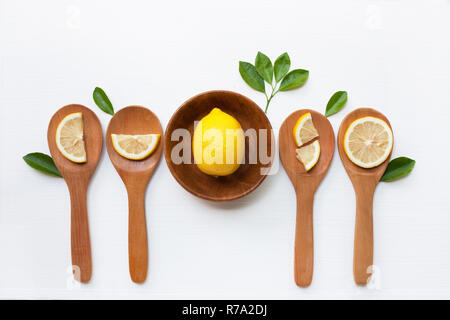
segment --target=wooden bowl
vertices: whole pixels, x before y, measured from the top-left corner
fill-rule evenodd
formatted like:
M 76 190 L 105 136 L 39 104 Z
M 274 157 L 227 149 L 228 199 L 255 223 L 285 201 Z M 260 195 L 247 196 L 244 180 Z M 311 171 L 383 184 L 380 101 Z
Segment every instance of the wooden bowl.
M 270 122 L 260 107 L 250 99 L 240 94 L 229 91 L 218 90 L 205 92 L 197 95 L 184 102 L 173 115 L 167 126 L 164 144 L 164 153 L 166 161 L 171 173 L 181 186 L 191 193 L 201 198 L 213 201 L 227 201 L 236 199 L 247 195 L 259 186 L 266 176 L 264 172 L 268 172 L 272 164 L 275 151 L 275 140 Z M 257 133 L 261 129 L 266 129 L 267 137 L 266 141 L 267 159 L 260 158 L 259 151 L 259 145 L 265 142 L 258 133 L 253 141 L 246 135 L 245 142 L 245 161 L 232 175 L 217 177 L 208 175 L 200 171 L 194 162 L 192 151 L 192 139 L 194 131 L 194 122 L 200 120 L 210 112 L 215 106 L 237 119 L 245 133 L 249 129 L 255 129 Z M 182 151 L 179 154 L 190 160 L 177 164 L 172 161 L 172 149 L 182 142 L 187 144 L 191 155 L 184 155 Z M 171 137 L 176 129 L 186 129 L 189 133 L 189 141 L 182 140 L 176 133 Z M 256 163 L 249 163 L 250 150 L 252 155 L 257 154 Z

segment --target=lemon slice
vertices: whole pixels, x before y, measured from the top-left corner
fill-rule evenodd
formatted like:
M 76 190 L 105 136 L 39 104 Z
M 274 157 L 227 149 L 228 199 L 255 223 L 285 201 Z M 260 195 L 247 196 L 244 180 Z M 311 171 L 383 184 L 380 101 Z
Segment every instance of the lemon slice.
M 83 119 L 82 112 L 78 112 L 67 115 L 59 124 L 56 131 L 56 143 L 57 147 L 64 157 L 65 157 L 71 161 L 78 163 L 82 163 L 86 162 L 86 155 L 85 146 L 83 138 Z
M 295 141 L 298 147 L 299 147 L 308 142 L 319 136 L 318 132 L 314 126 L 311 115 L 310 113 L 306 113 L 300 117 L 297 121 L 296 125 L 294 126 L 293 133 Z
M 351 123 L 345 134 L 344 141 L 344 149 L 349 159 L 358 166 L 365 168 L 370 168 L 378 166 L 387 159 L 392 149 L 393 143 L 393 135 L 391 130 L 387 123 L 381 119 L 369 116 L 358 119 Z
M 135 160 L 141 160 L 149 156 L 156 148 L 159 142 L 160 138 L 160 134 L 133 135 L 115 134 L 111 134 L 112 144 L 117 153 L 124 157 L 128 159 Z
M 318 160 L 320 156 L 320 144 L 318 140 L 317 140 L 312 143 L 303 147 L 296 149 L 297 158 L 304 166 L 306 171 L 308 171 L 314 167 L 318 161 Z

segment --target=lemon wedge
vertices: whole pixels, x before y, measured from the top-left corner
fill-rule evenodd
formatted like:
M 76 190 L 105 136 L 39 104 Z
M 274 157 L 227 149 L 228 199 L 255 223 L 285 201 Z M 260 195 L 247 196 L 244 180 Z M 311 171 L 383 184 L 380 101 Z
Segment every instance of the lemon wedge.
M 76 163 L 82 163 L 86 162 L 86 155 L 85 146 L 83 138 L 83 119 L 82 112 L 78 112 L 76 113 L 72 113 L 63 118 L 63 119 L 59 124 L 56 131 L 56 144 L 58 149 L 62 154 L 65 157 L 69 160 Z
M 318 140 L 317 140 L 312 143 L 300 148 L 296 150 L 297 159 L 304 165 L 306 171 L 308 171 L 314 167 L 317 163 L 320 156 L 320 144 Z
M 117 134 L 111 134 L 112 144 L 117 153 L 124 157 L 128 159 L 135 160 L 140 160 L 144 159 L 150 155 L 156 148 L 159 142 L 160 138 L 160 134 L 133 135 Z
M 393 143 L 393 136 L 392 131 L 386 122 L 378 118 L 368 116 L 356 120 L 351 123 L 346 132 L 344 138 L 344 149 L 349 159 L 355 164 L 364 168 L 372 168 L 377 166 L 384 162 L 388 157 L 392 149 Z
M 300 117 L 297 121 L 296 125 L 294 126 L 293 133 L 294 137 L 297 147 L 302 147 L 301 146 L 319 136 L 318 132 L 314 126 L 311 115 L 311 113 L 306 113 Z

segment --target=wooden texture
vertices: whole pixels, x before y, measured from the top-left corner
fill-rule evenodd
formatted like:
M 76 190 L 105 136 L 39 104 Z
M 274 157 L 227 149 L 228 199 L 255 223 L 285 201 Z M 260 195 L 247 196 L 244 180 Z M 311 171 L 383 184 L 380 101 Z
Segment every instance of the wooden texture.
M 279 152 L 281 161 L 295 189 L 297 200 L 294 271 L 295 281 L 298 286 L 306 287 L 311 284 L 313 275 L 314 255 L 313 226 L 313 211 L 314 195 L 317 188 L 324 177 L 331 163 L 334 154 L 335 144 L 335 138 L 332 126 L 326 117 L 316 111 L 305 109 L 301 109 L 294 112 L 287 117 L 280 128 L 279 135 Z M 293 129 L 298 119 L 307 112 L 311 113 L 313 122 L 319 134 L 318 138 L 321 150 L 320 157 L 316 165 L 307 173 L 303 165 L 296 157 L 296 146 L 293 135 Z
M 179 184 L 191 193 L 201 198 L 214 201 L 228 201 L 245 196 L 259 186 L 266 176 L 262 171 L 269 170 L 273 160 L 275 143 L 270 122 L 259 106 L 243 95 L 229 91 L 208 91 L 195 96 L 184 102 L 180 108 L 174 113 L 167 126 L 164 149 L 165 158 L 170 171 Z M 194 163 L 191 144 L 194 130 L 194 122 L 200 120 L 210 112 L 215 106 L 236 118 L 241 125 L 245 133 L 248 129 L 253 129 L 257 132 L 261 129 L 265 129 L 267 133 L 266 142 L 259 136 L 252 142 L 247 137 L 245 143 L 245 163 L 241 164 L 238 170 L 231 175 L 219 177 L 214 177 L 201 172 Z M 175 164 L 171 159 L 172 150 L 181 140 L 172 141 L 172 133 L 179 128 L 188 130 L 191 138 L 188 142 L 190 150 L 190 163 Z M 258 155 L 255 163 L 249 163 L 249 152 L 255 148 Z M 260 157 L 260 145 L 264 145 L 267 152 L 267 161 Z
M 106 145 L 109 157 L 114 166 L 124 183 L 128 194 L 129 212 L 128 230 L 129 268 L 131 278 L 133 282 L 141 283 L 145 281 L 148 269 L 148 248 L 147 231 L 145 213 L 145 194 L 148 183 L 160 159 L 162 152 L 163 129 L 156 115 L 148 109 L 140 106 L 129 106 L 117 112 L 110 121 L 106 135 Z M 146 158 L 142 160 L 130 160 L 123 157 L 117 153 L 113 147 L 111 139 L 111 134 L 161 134 L 161 139 L 155 151 Z
M 49 149 L 56 166 L 62 175 L 68 187 L 70 193 L 71 207 L 71 250 L 73 270 L 75 279 L 84 283 L 90 281 L 92 270 L 91 250 L 89 233 L 86 194 L 89 182 L 92 175 L 96 168 L 101 154 L 103 143 L 103 135 L 101 125 L 96 115 L 89 109 L 81 105 L 73 104 L 64 107 L 57 111 L 52 118 L 49 125 L 47 134 Z M 83 116 L 84 135 L 84 139 L 87 157 L 87 162 L 81 164 L 75 163 L 67 159 L 61 154 L 56 145 L 56 133 L 57 127 L 64 117 L 74 112 L 82 112 Z
M 352 122 L 362 117 L 371 116 L 379 118 L 383 120 L 390 126 L 388 119 L 382 114 L 374 109 L 366 108 L 360 108 L 348 114 L 341 123 L 338 135 L 338 148 L 341 160 L 352 182 L 356 197 L 356 216 L 355 227 L 354 250 L 354 279 L 357 284 L 362 285 L 366 284 L 370 276 L 370 271 L 368 268 L 373 265 L 373 198 L 375 189 L 380 179 L 384 173 L 389 162 L 390 155 L 383 163 L 376 167 L 368 169 L 360 167 L 351 162 L 347 156 L 344 149 L 344 137 L 345 133 Z

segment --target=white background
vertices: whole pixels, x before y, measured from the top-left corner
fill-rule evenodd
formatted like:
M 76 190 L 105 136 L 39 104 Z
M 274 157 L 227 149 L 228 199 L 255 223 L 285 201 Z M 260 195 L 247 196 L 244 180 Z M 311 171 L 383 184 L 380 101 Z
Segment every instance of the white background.
M 0 298 L 144 298 L 149 299 L 204 298 L 306 299 L 321 298 L 377 299 L 417 298 L 450 298 L 450 176 L 448 167 L 450 127 L 450 1 L 360 1 L 242 1 L 79 1 L 73 0 L 33 1 L 1 0 L 0 5 L 0 82 Z M 307 289 L 297 288 L 293 275 L 293 253 L 296 204 L 294 191 L 287 176 L 282 168 L 247 197 L 228 203 L 213 203 L 196 198 L 184 190 L 172 177 L 163 158 L 148 188 L 146 205 L 149 234 L 149 276 L 143 285 L 131 283 L 128 272 L 127 239 L 127 198 L 123 184 L 110 162 L 105 149 L 88 191 L 89 218 L 93 260 L 93 277 L 89 284 L 73 288 L 70 279 L 70 208 L 68 192 L 64 181 L 33 170 L 23 162 L 22 155 L 36 151 L 48 153 L 46 134 L 48 122 L 55 111 L 66 104 L 79 103 L 91 107 L 98 115 L 105 132 L 110 116 L 96 108 L 91 95 L 95 85 L 104 88 L 117 110 L 128 105 L 138 104 L 151 108 L 165 127 L 176 108 L 189 97 L 209 89 L 227 89 L 242 93 L 264 107 L 264 95 L 249 88 L 241 79 L 238 70 L 238 60 L 253 61 L 258 49 L 274 59 L 285 50 L 291 55 L 292 67 L 310 69 L 310 78 L 302 89 L 277 94 L 269 108 L 268 116 L 275 130 L 293 110 L 308 107 L 323 112 L 330 95 L 339 89 L 349 91 L 349 100 L 343 111 L 329 118 L 336 132 L 343 117 L 357 107 L 368 106 L 378 109 L 390 119 L 395 135 L 394 157 L 408 156 L 418 161 L 411 176 L 392 183 L 379 183 L 374 202 L 375 248 L 374 259 L 378 272 L 378 285 L 373 289 L 357 287 L 353 281 L 352 270 L 355 203 L 353 189 L 336 151 L 331 167 L 316 194 L 314 211 L 315 259 L 313 284 Z

